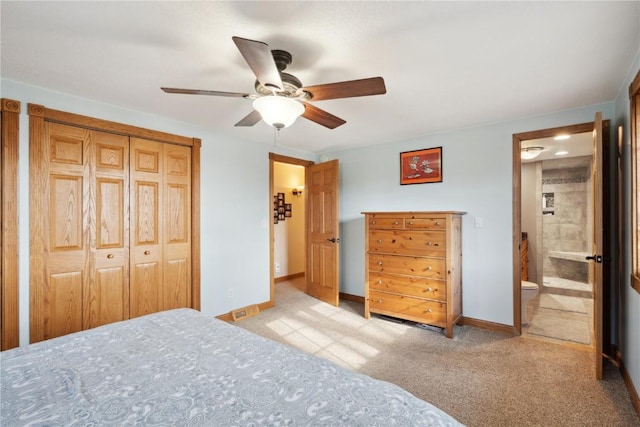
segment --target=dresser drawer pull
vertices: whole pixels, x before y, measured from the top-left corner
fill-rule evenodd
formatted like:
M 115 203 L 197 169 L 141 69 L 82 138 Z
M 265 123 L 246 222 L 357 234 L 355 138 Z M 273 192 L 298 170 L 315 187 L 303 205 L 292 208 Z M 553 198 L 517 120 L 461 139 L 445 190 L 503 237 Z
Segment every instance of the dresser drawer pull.
M 382 261 L 379 261 L 378 264 L 380 266 L 382 266 L 383 262 L 382 264 Z
M 427 269 L 429 271 L 433 270 L 432 269 L 432 266 L 428 266 Z
M 145 250 L 144 253 L 144 255 L 149 255 L 151 252 L 149 250 Z
M 114 255 L 112 254 L 108 254 L 107 257 L 109 259 L 113 259 L 114 257 Z
M 409 225 L 413 225 L 413 222 L 411 221 L 410 220 Z
M 426 243 L 427 246 L 432 246 L 433 244 L 433 242 L 429 241 L 427 242 Z
M 384 302 L 383 301 L 382 299 L 379 299 L 375 302 L 380 303 Z
M 428 288 L 427 291 L 429 292 L 433 292 L 433 288 Z
M 378 241 L 378 243 L 382 243 L 382 239 L 378 239 L 377 243 Z
M 398 221 L 394 221 L 394 225 L 398 225 L 400 223 Z
M 432 311 L 432 310 L 430 307 L 427 311 L 427 313 L 431 313 Z
M 372 226 L 373 225 L 377 224 L 376 223 L 375 219 L 374 221 L 371 221 Z
M 435 223 L 436 226 L 439 226 L 440 224 L 439 220 L 438 222 L 437 220 Z
M 382 280 L 378 280 L 378 284 L 382 284 L 384 282 Z

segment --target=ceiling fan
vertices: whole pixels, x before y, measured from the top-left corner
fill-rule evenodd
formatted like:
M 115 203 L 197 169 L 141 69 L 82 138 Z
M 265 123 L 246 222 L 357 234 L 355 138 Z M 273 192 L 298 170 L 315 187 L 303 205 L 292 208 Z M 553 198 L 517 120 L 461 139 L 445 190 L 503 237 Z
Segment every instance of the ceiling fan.
M 292 63 L 292 54 L 282 50 L 271 50 L 266 43 L 234 36 L 233 41 L 257 78 L 255 85 L 255 94 L 161 87 L 167 93 L 235 97 L 240 97 L 253 100 L 253 111 L 234 125 L 237 126 L 252 126 L 262 120 L 278 129 L 289 126 L 300 116 L 331 129 L 344 125 L 346 121 L 309 103 L 309 101 L 315 101 L 385 94 L 386 90 L 383 78 L 377 77 L 310 86 L 303 86 L 299 79 L 283 71 Z

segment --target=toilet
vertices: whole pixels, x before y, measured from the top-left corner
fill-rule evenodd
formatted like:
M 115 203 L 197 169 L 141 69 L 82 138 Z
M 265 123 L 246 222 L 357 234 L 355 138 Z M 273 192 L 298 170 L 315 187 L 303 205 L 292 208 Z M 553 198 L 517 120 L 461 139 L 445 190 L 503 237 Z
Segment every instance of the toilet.
M 539 290 L 538 285 L 535 283 L 527 281 L 521 281 L 521 324 L 525 325 L 529 324 L 529 319 L 527 315 L 527 304 L 530 300 L 536 296 Z

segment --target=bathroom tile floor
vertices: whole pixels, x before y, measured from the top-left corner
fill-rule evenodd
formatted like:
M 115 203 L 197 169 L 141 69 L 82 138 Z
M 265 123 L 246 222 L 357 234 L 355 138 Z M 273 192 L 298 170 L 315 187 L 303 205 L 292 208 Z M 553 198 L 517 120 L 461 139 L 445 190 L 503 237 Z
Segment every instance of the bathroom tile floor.
M 587 298 L 546 293 L 540 293 L 529 302 L 527 308 L 530 321 L 529 325 L 523 326 L 522 331 L 523 336 L 559 343 L 582 346 L 586 348 L 593 348 L 594 344 L 593 329 L 593 299 Z

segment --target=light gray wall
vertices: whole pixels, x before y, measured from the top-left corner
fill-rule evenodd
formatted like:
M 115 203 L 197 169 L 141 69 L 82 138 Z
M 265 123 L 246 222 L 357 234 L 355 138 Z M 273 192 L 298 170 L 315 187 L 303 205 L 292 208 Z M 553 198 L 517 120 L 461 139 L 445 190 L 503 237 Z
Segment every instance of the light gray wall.
M 617 126 L 623 126 L 623 151 L 624 181 L 626 185 L 624 198 L 625 216 L 628 220 L 624 225 L 623 260 L 624 265 L 623 282 L 620 287 L 620 299 L 622 307 L 620 331 L 619 332 L 620 340 L 618 346 L 627 370 L 637 392 L 640 392 L 640 294 L 631 287 L 631 204 L 631 169 L 630 104 L 628 88 L 640 69 L 640 49 L 636 55 L 631 68 L 615 102 L 615 119 L 612 124 L 615 137 L 612 141 L 617 141 Z
M 341 271 L 341 290 L 349 294 L 364 295 L 364 223 L 361 211 L 456 210 L 468 212 L 463 218 L 463 316 L 513 326 L 512 237 L 512 134 L 593 121 L 596 112 L 601 111 L 605 120 L 613 116 L 613 103 L 608 103 L 509 122 L 421 137 L 369 147 L 325 153 L 326 158 L 338 159 L 340 163 Z M 443 146 L 443 182 L 427 184 L 401 186 L 399 182 L 399 152 Z M 482 220 L 483 228 L 475 227 L 475 219 Z

